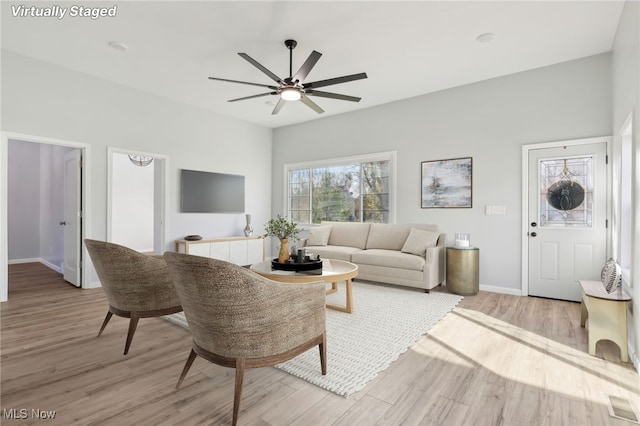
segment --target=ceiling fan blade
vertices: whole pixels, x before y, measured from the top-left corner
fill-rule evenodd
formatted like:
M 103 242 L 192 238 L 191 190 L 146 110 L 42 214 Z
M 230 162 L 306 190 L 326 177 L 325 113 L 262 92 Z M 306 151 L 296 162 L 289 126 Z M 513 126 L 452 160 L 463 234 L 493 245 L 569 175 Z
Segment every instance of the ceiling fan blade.
M 322 55 L 321 53 L 314 50 L 300 68 L 292 79 L 299 82 L 304 81 L 304 80 L 315 65 Z
M 249 62 L 268 76 L 277 83 L 282 84 L 283 81 L 279 77 L 262 65 L 245 53 L 238 53 L 238 56 L 239 55 Z
M 269 93 L 265 93 L 254 95 L 238 98 L 229 100 L 226 102 L 233 102 L 250 99 L 254 98 L 261 97 L 269 95 L 276 95 L 279 93 L 275 92 L 267 92 Z
M 213 80 L 229 82 L 243 84 L 251 85 L 261 87 L 265 87 L 273 90 L 277 90 L 279 88 L 275 86 L 274 86 L 257 83 L 248 82 L 235 80 L 221 78 L 211 77 L 207 77 L 212 80 Z
M 355 74 L 346 76 L 338 77 L 314 82 L 306 83 L 302 85 L 304 89 L 311 88 L 315 88 L 338 84 L 361 79 L 367 78 L 366 73 Z
M 307 97 L 303 95 L 300 99 L 300 101 L 315 111 L 319 114 L 323 113 L 325 111 Z
M 280 98 L 275 107 L 273 111 L 272 110 L 272 115 L 276 115 L 282 108 L 287 101 L 281 98 Z
M 339 94 L 328 92 L 313 90 L 306 90 L 304 94 L 311 96 L 315 96 L 335 99 L 347 101 L 358 102 L 362 99 L 359 97 L 357 97 Z

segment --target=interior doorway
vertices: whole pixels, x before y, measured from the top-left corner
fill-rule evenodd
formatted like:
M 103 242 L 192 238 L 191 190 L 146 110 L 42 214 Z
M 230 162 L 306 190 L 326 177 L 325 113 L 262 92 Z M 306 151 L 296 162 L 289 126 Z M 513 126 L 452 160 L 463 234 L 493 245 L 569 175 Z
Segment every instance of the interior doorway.
M 85 144 L 35 136 L 3 132 L 0 147 L 0 168 L 3 172 L 0 188 L 0 226 L 3 231 L 0 235 L 0 301 L 8 301 L 8 262 L 39 262 L 62 274 L 66 266 L 77 272 L 73 285 L 85 287 L 87 282 L 87 270 L 82 268 L 82 260 L 85 254 L 82 243 L 89 222 L 81 217 L 89 218 L 87 192 L 87 175 L 86 160 L 89 155 L 89 146 Z M 77 230 L 72 242 L 64 238 L 65 231 L 63 223 L 66 221 L 64 209 L 65 199 L 65 157 L 66 153 L 74 153 L 85 160 L 85 167 L 80 168 L 79 163 L 77 189 L 72 198 L 78 201 L 78 211 Z M 16 229 L 26 229 L 27 225 L 33 227 L 28 234 L 29 242 L 26 238 L 27 232 L 19 232 L 15 235 Z M 26 184 L 31 192 L 29 200 L 23 199 Z M 67 257 L 67 248 L 78 255 L 72 258 Z M 31 175 L 26 177 L 20 176 L 23 168 Z M 9 162 L 12 167 L 12 179 L 10 179 Z M 11 181 L 21 186 L 13 189 Z M 18 149 L 9 149 L 10 143 Z
M 82 251 L 81 251 L 83 236 L 81 228 L 82 218 L 82 206 L 81 191 L 82 154 L 80 149 L 74 148 L 66 152 L 64 156 L 63 171 L 63 214 L 59 224 L 62 228 L 63 246 L 63 254 L 62 271 L 64 279 L 77 287 L 81 287 L 82 281 L 81 273 L 82 269 Z
M 608 237 L 609 173 L 608 159 L 609 139 L 597 138 L 523 146 L 523 211 L 523 294 L 579 302 L 581 294 L 578 281 L 582 279 L 599 279 L 601 268 L 607 257 Z
M 131 151 L 114 148 L 108 148 L 108 204 L 107 237 L 108 241 L 123 245 L 141 252 L 161 254 L 165 249 L 165 219 L 166 157 L 158 154 Z

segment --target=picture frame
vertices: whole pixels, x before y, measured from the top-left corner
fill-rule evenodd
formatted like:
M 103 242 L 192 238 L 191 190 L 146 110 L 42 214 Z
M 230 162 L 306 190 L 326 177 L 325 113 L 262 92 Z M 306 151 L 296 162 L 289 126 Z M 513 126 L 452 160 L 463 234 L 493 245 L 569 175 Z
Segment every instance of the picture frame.
M 472 208 L 472 157 L 458 158 L 428 161 L 421 162 L 421 208 Z

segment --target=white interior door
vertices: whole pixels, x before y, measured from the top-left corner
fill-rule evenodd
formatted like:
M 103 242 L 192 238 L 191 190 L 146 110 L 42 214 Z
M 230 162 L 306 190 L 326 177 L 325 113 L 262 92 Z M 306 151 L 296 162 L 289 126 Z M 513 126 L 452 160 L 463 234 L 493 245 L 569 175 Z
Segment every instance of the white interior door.
M 529 295 L 575 301 L 579 301 L 581 294 L 578 280 L 583 279 L 600 279 L 601 268 L 606 259 L 606 211 L 607 187 L 606 142 L 529 150 L 528 203 L 528 281 Z
M 64 204 L 64 219 L 61 223 L 64 227 L 64 250 L 63 275 L 65 280 L 78 287 L 81 286 L 81 217 L 81 151 L 76 149 L 65 155 Z

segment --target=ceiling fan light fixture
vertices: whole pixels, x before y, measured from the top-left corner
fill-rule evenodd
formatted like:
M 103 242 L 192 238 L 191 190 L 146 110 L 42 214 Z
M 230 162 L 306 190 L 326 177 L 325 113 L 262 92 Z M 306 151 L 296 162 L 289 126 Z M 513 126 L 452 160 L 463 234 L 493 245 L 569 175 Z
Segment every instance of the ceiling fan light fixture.
M 300 99 L 301 95 L 300 90 L 293 87 L 287 87 L 282 89 L 280 94 L 281 98 L 287 101 L 296 101 Z

